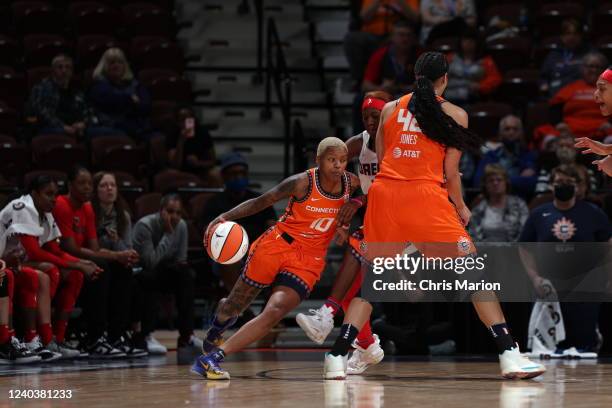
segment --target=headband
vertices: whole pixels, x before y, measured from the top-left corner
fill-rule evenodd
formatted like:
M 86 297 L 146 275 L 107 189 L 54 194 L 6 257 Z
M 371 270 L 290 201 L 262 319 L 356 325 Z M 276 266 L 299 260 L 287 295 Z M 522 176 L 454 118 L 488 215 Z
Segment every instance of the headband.
M 612 83 L 612 71 L 611 69 L 607 69 L 600 75 L 599 79 L 601 79 L 609 83 Z
M 371 97 L 366 97 L 363 101 L 361 110 L 363 111 L 368 108 L 372 108 L 378 110 L 378 111 L 382 111 L 386 103 L 385 101 L 379 98 Z

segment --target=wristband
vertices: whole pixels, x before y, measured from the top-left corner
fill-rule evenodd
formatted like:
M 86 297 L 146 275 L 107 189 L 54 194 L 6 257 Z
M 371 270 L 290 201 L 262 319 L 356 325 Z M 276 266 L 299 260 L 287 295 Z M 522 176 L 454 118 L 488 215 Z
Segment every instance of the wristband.
M 360 208 L 363 206 L 363 202 L 358 198 L 352 198 L 348 201 L 355 204 Z

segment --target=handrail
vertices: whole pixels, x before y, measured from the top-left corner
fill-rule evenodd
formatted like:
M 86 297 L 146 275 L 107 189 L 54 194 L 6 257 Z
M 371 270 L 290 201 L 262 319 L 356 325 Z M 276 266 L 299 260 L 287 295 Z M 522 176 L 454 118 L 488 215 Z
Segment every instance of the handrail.
M 262 119 L 270 119 L 272 115 L 271 110 L 272 103 L 271 99 L 272 87 L 274 85 L 283 120 L 284 130 L 284 178 L 288 177 L 290 173 L 289 165 L 290 161 L 291 129 L 291 95 L 292 79 L 287 66 L 284 53 L 274 18 L 268 18 L 267 23 L 266 52 L 267 58 L 265 101 L 265 107 L 262 113 Z
M 255 75 L 253 79 L 253 84 L 259 84 L 263 83 L 263 22 L 263 0 L 254 0 L 257 22 L 257 70 Z

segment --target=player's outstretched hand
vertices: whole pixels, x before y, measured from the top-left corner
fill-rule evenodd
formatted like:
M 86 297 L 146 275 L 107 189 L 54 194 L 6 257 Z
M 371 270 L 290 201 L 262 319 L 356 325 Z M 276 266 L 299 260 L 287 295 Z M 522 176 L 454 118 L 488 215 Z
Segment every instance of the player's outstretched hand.
M 612 156 L 608 156 L 603 159 L 594 161 L 593 162 L 598 168 L 599 170 L 612 177 Z
M 348 225 L 356 212 L 361 207 L 357 203 L 352 200 L 345 203 L 340 209 L 336 218 L 338 225 Z
M 607 145 L 603 143 L 590 139 L 586 137 L 576 138 L 575 148 L 583 148 L 587 150 L 582 151 L 583 154 L 587 154 L 592 153 L 600 155 L 607 155 L 612 153 L 612 145 Z
M 205 238 L 203 242 L 205 248 L 208 247 L 209 240 L 210 234 L 213 230 L 216 225 L 220 223 L 226 222 L 226 220 L 222 214 L 210 222 L 205 231 L 204 236 Z

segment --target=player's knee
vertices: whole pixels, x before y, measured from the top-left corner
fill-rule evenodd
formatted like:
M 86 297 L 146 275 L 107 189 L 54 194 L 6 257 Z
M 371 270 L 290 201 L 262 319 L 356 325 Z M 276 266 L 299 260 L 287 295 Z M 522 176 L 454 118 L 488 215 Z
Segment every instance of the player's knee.
M 45 273 L 41 271 L 38 271 L 39 292 L 48 292 L 50 289 L 50 280 L 49 276 Z
M 289 311 L 287 307 L 281 304 L 268 304 L 264 310 L 263 314 L 271 324 L 275 324 L 282 320 Z
M 49 273 L 51 270 L 56 269 L 58 269 L 52 264 L 47 262 L 43 262 L 38 264 L 37 263 L 36 269 L 37 269 L 45 273 Z

